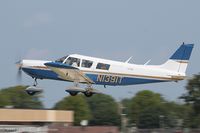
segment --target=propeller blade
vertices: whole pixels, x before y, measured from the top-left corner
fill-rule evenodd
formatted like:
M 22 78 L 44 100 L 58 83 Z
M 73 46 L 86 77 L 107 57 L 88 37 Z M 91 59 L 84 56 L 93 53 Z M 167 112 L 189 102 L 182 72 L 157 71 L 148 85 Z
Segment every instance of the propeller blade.
M 17 75 L 16 79 L 17 77 L 17 82 L 21 84 L 22 80 L 22 72 L 21 68 L 19 69 L 18 70 Z
M 16 75 L 17 83 L 21 84 L 22 80 L 22 61 L 20 60 L 15 63 L 18 68 L 17 77 Z

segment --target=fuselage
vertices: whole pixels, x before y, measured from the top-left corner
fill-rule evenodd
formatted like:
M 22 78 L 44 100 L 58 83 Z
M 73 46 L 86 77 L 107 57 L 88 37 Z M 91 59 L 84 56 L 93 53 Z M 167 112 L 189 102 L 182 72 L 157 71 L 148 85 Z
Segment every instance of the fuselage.
M 55 61 L 61 63 L 70 65 L 75 67 L 86 77 L 91 80 L 93 84 L 104 85 L 114 85 L 112 86 L 121 85 L 128 85 L 141 84 L 161 82 L 176 81 L 184 79 L 186 73 L 182 73 L 168 70 L 156 65 L 139 65 L 122 62 L 103 59 L 80 55 L 76 54 L 71 54 L 73 55 L 70 55 Z M 57 80 L 68 81 L 75 82 L 69 78 L 70 79 L 64 79 L 56 73 L 47 67 L 45 63 L 50 62 L 52 61 L 32 60 L 22 60 L 22 70 L 29 75 L 34 78 L 41 79 L 50 79 Z M 85 83 L 87 83 L 83 81 L 79 81 L 77 82 Z M 75 66 L 74 64 L 75 61 Z

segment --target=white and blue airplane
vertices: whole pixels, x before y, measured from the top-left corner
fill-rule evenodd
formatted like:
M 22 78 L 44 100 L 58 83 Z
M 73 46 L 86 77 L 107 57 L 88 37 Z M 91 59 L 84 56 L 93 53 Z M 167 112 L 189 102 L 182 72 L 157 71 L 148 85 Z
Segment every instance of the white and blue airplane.
M 73 54 L 66 56 L 54 61 L 30 60 L 22 60 L 16 63 L 20 71 L 22 70 L 34 79 L 34 85 L 27 88 L 26 91 L 29 95 L 33 95 L 39 92 L 43 91 L 37 87 L 37 79 L 49 79 L 65 81 L 74 82 L 74 86 L 67 88 L 66 90 L 70 95 L 74 96 L 81 92 L 85 94 L 85 96 L 89 97 L 96 93 L 101 93 L 92 87 L 93 84 L 100 85 L 104 85 L 104 87 L 108 85 L 113 86 L 120 86 L 140 84 L 154 83 L 163 82 L 177 81 L 182 80 L 186 77 L 186 71 L 192 50 L 194 45 L 192 44 L 185 44 L 183 43 L 177 50 L 164 64 L 160 65 L 148 65 L 148 62 L 143 65 L 131 64 L 129 62 L 131 58 L 124 62 L 115 61 L 76 54 Z M 87 84 L 87 88 L 80 88 L 79 83 Z

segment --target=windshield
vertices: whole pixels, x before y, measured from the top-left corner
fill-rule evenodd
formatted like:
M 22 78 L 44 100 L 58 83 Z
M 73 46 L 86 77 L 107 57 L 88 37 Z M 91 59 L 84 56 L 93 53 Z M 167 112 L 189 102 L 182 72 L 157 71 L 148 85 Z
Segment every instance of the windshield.
M 63 63 L 63 62 L 68 56 L 69 55 L 65 56 L 54 61 L 57 62 Z

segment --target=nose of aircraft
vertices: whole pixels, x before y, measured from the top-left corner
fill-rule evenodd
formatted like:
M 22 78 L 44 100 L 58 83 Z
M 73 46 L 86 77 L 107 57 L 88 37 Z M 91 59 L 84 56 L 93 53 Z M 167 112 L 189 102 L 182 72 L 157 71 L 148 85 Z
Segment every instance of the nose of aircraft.
M 16 79 L 17 77 L 17 82 L 21 83 L 22 79 L 22 70 L 23 60 L 20 60 L 15 63 L 18 69 L 17 75 Z
M 18 69 L 21 69 L 23 64 L 23 60 L 20 60 L 15 63 Z

